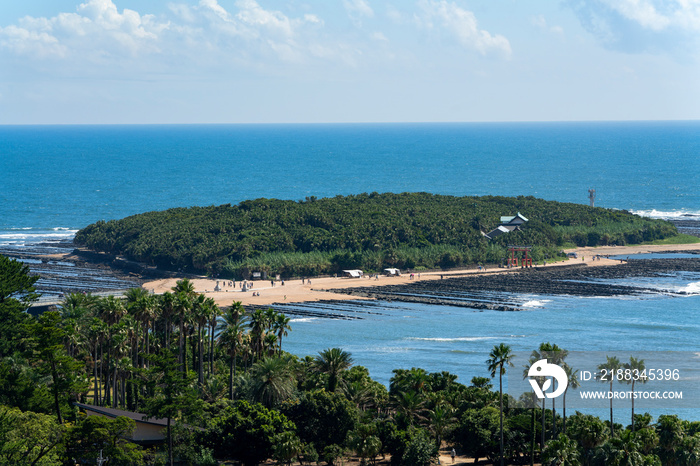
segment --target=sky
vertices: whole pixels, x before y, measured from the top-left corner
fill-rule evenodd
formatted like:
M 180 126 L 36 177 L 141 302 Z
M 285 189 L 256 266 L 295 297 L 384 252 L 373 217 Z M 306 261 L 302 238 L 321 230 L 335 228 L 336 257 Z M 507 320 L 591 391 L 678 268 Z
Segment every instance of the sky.
M 117 124 L 547 121 L 614 120 L 700 120 L 700 0 L 282 0 L 7 0 L 0 6 L 0 124 Z

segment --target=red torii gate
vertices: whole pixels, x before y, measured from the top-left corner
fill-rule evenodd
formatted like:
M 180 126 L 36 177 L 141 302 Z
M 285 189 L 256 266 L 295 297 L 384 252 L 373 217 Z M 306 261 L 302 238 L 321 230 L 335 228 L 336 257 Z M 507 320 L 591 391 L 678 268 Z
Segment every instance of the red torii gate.
M 514 256 L 516 252 L 525 252 L 525 257 L 521 261 L 521 267 L 533 267 L 532 258 L 528 257 L 528 253 L 532 248 L 532 246 L 509 246 L 508 249 L 512 256 L 507 260 L 508 267 L 518 267 L 518 258 Z

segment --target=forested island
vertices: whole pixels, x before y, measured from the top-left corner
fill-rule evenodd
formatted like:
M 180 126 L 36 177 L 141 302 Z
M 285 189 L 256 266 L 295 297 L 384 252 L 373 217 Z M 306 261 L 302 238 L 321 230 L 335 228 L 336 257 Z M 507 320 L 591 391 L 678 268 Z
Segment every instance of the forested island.
M 273 273 L 288 277 L 338 273 L 342 269 L 358 268 L 376 273 L 387 266 L 417 270 L 455 267 L 482 263 L 502 264 L 506 257 L 508 244 L 532 245 L 531 257 L 536 261 L 558 257 L 563 246 L 625 245 L 668 238 L 679 233 L 670 222 L 640 217 L 625 211 L 538 199 L 530 196 L 506 197 L 495 196 L 459 197 L 421 193 L 371 193 L 320 199 L 310 197 L 302 201 L 267 199 L 247 200 L 236 205 L 178 208 L 140 214 L 118 220 L 100 221 L 83 228 L 75 235 L 75 243 L 92 250 L 114 254 L 169 270 L 179 270 L 245 279 L 253 271 Z M 498 227 L 501 216 L 511 216 L 521 213 L 529 220 L 522 229 L 489 240 L 482 234 Z
M 626 427 L 610 421 L 587 414 L 566 412 L 566 397 L 556 411 L 548 406 L 529 407 L 527 395 L 518 400 L 503 392 L 501 376 L 526 377 L 528 366 L 544 357 L 568 369 L 566 349 L 545 341 L 533 350 L 528 361 L 516 360 L 509 345 L 496 344 L 484 359 L 485 376 L 462 381 L 447 371 L 430 373 L 420 368 L 395 369 L 388 388 L 372 379 L 366 367 L 355 365 L 351 354 L 340 348 L 329 348 L 301 358 L 282 351 L 284 339 L 291 330 L 289 318 L 273 309 L 246 310 L 238 303 L 222 310 L 209 298 L 196 292 L 186 278 L 164 295 L 152 295 L 140 288 L 130 289 L 123 298 L 68 294 L 58 308 L 36 317 L 24 312 L 33 298 L 36 279 L 22 263 L 0 255 L 0 464 L 33 465 L 97 464 L 97 458 L 108 458 L 108 465 L 232 465 L 361 465 L 428 466 L 435 463 L 440 451 L 445 458 L 454 448 L 462 465 L 467 457 L 495 464 L 593 465 L 697 465 L 700 461 L 700 423 L 683 420 L 673 415 L 652 416 L 633 412 Z M 156 444 L 131 441 L 142 417 L 161 422 L 162 438 Z M 607 358 L 598 368 L 644 368 L 644 360 Z M 77 409 L 122 409 L 111 416 L 86 416 Z M 628 409 L 620 400 L 615 408 Z

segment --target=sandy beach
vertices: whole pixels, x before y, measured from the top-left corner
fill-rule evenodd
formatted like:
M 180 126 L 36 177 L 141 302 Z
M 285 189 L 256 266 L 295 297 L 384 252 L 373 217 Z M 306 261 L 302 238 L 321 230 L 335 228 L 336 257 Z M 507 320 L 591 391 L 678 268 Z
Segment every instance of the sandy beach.
M 214 299 L 219 306 L 228 306 L 237 300 L 246 305 L 255 305 L 262 306 L 283 303 L 305 302 L 327 300 L 361 299 L 354 295 L 325 291 L 331 289 L 337 289 L 407 284 L 416 281 L 438 280 L 444 277 L 457 276 L 469 274 L 497 274 L 508 273 L 519 270 L 498 268 L 479 270 L 475 267 L 445 271 L 436 271 L 415 273 L 412 279 L 411 274 L 405 273 L 398 277 L 388 277 L 381 275 L 377 278 L 373 277 L 353 278 L 317 277 L 303 283 L 300 278 L 277 283 L 273 287 L 269 280 L 260 280 L 248 281 L 248 291 L 243 292 L 237 280 L 234 288 L 229 281 L 219 280 L 220 291 L 214 291 L 218 280 L 203 277 L 192 279 L 196 291 Z M 613 256 L 682 251 L 700 251 L 700 243 L 673 245 L 648 245 L 568 249 L 564 252 L 576 252 L 579 257 L 538 267 L 554 267 L 583 263 L 589 266 L 613 266 L 621 262 L 602 257 L 597 261 L 596 256 Z M 177 277 L 146 282 L 142 287 L 159 295 L 171 290 L 177 282 Z

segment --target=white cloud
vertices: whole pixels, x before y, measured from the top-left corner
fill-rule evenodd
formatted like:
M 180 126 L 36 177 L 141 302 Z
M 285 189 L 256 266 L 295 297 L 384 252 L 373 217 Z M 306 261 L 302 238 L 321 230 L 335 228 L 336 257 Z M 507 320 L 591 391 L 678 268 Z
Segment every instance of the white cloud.
M 700 32 L 700 0 L 584 0 L 573 5 L 578 10 L 583 10 L 601 15 L 608 13 L 614 13 L 620 17 L 637 25 L 646 30 L 657 32 L 666 31 L 672 29 L 682 30 L 690 32 Z
M 577 15 L 583 26 L 597 37 L 608 48 L 630 53 L 646 52 L 657 53 L 669 53 L 680 58 L 697 55 L 700 26 L 700 0 L 565 0 Z
M 97 58 L 112 55 L 135 56 L 142 52 L 157 50 L 159 35 L 170 26 L 167 22 L 158 22 L 153 15 L 141 15 L 136 11 L 124 9 L 120 14 L 112 0 L 90 0 L 79 5 L 75 13 L 61 13 L 52 18 L 41 18 L 25 17 L 19 20 L 19 24 L 0 28 L 0 46 L 7 48 L 20 55 L 27 55 L 43 58 L 50 57 L 63 58 L 72 54 Z
M 65 46 L 61 45 L 57 38 L 47 32 L 40 30 L 33 30 L 13 25 L 4 28 L 0 28 L 0 47 L 6 48 L 19 55 L 31 55 L 39 58 L 56 57 L 63 57 L 66 52 Z
M 423 14 L 416 17 L 418 24 L 429 29 L 443 30 L 454 36 L 463 47 L 474 50 L 483 55 L 487 55 L 493 52 L 509 57 L 511 53 L 510 43 L 507 38 L 499 34 L 493 35 L 484 29 L 479 29 L 477 19 L 473 13 L 445 0 L 420 0 L 418 4 Z
M 651 2 L 644 0 L 616 0 L 612 2 L 608 2 L 608 5 L 626 18 L 635 22 L 645 28 L 656 31 L 660 31 L 668 27 L 671 23 L 671 19 L 659 13 L 655 7 Z
M 559 35 L 563 35 L 564 31 L 561 26 L 549 26 L 546 20 L 543 15 L 538 15 L 532 18 L 532 24 L 538 28 L 544 31 L 551 32 Z
M 119 10 L 113 0 L 88 0 L 78 6 L 74 13 L 62 13 L 50 18 L 24 17 L 15 24 L 0 28 L 0 47 L 21 56 L 48 57 L 105 63 L 114 57 L 127 58 L 158 55 L 173 57 L 183 57 L 201 62 L 207 58 L 217 62 L 233 59 L 253 60 L 256 55 L 272 55 L 284 61 L 301 62 L 307 57 L 315 57 L 314 32 L 325 24 L 317 15 L 307 13 L 300 17 L 289 17 L 280 11 L 264 9 L 254 0 L 238 0 L 229 11 L 216 0 L 199 0 L 196 5 L 172 4 L 168 6 L 170 20 L 128 9 Z
M 343 4 L 351 18 L 356 19 L 360 17 L 365 17 L 370 18 L 374 17 L 374 11 L 366 0 L 343 0 Z

